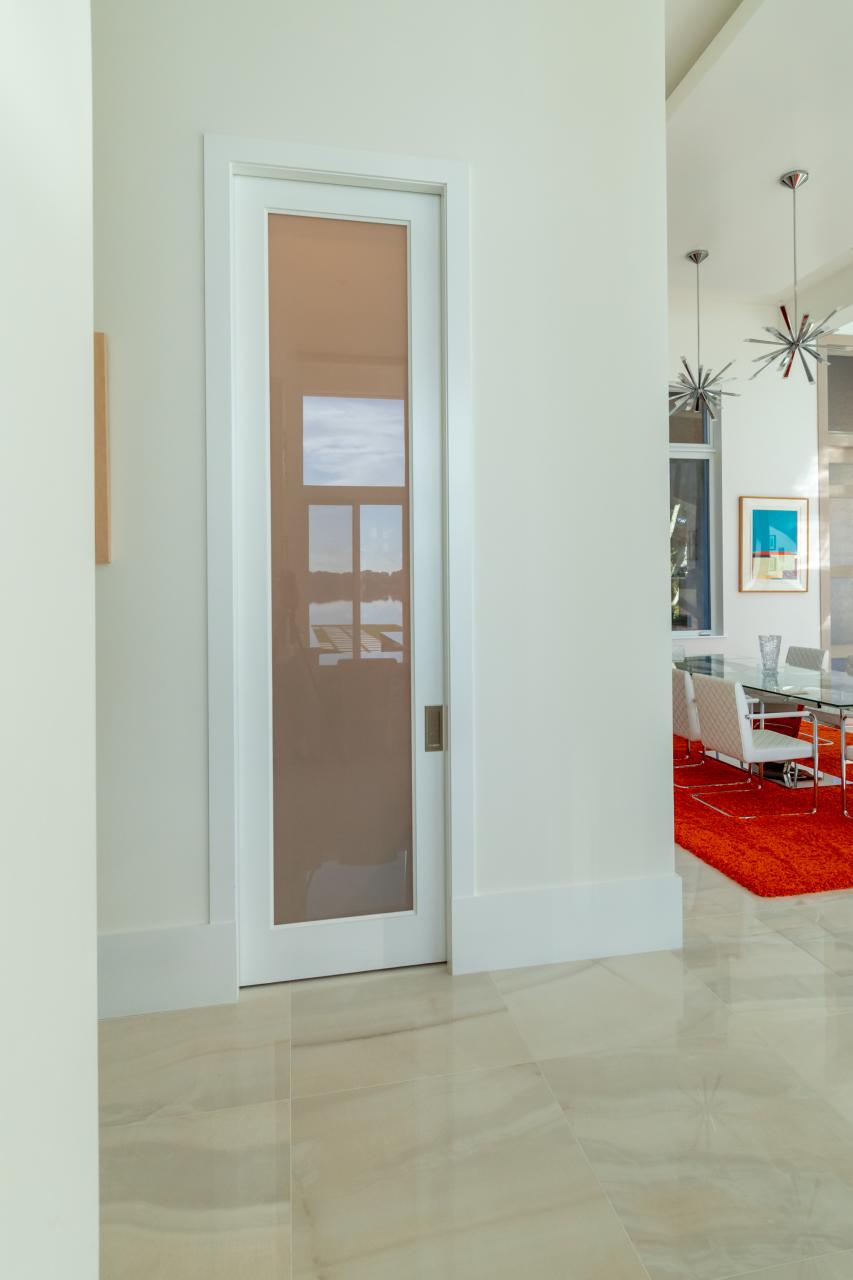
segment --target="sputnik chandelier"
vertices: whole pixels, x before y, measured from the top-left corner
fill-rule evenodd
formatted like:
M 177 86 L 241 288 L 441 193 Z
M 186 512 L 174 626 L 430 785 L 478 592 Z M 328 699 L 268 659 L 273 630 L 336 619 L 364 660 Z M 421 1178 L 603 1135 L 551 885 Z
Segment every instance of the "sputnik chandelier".
M 670 416 L 680 411 L 697 411 L 706 409 L 712 421 L 716 419 L 723 395 L 733 396 L 738 393 L 722 390 L 722 383 L 733 379 L 723 379 L 722 375 L 730 368 L 733 361 L 729 362 L 715 374 L 701 363 L 700 291 L 699 266 L 709 255 L 706 249 L 694 249 L 685 256 L 696 266 L 696 370 L 695 375 L 685 356 L 680 357 L 683 368 L 679 373 L 677 380 L 669 384 Z
M 814 375 L 807 356 L 817 364 L 826 362 L 826 357 L 818 348 L 818 340 L 831 331 L 830 321 L 838 309 L 833 310 L 818 324 L 811 322 L 807 312 L 799 319 L 798 312 L 797 207 L 797 191 L 808 179 L 808 171 L 796 169 L 781 175 L 780 182 L 792 192 L 793 212 L 793 324 L 785 306 L 781 304 L 780 309 L 785 326 L 785 331 L 778 327 L 765 326 L 765 331 L 772 336 L 765 339 L 751 338 L 746 341 L 769 346 L 770 350 L 756 357 L 754 362 L 760 365 L 751 376 L 755 377 L 778 360 L 778 368 L 787 379 L 798 355 L 809 383 L 815 383 Z

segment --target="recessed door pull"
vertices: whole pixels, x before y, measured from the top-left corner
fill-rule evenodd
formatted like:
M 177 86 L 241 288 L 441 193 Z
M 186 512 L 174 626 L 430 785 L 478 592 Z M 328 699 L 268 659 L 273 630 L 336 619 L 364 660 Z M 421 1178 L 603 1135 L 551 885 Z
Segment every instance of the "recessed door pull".
M 444 709 L 442 705 L 425 706 L 425 752 L 443 751 L 444 745 Z

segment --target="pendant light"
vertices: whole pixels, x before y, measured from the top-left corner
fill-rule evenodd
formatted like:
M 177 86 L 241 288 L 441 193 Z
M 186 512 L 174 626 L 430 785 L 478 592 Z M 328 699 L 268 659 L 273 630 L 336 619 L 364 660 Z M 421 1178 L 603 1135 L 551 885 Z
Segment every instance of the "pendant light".
M 705 408 L 712 420 L 716 419 L 723 395 L 733 396 L 738 393 L 722 390 L 722 382 L 733 380 L 721 378 L 734 361 L 729 362 L 715 374 L 701 364 L 700 290 L 699 267 L 710 255 L 706 249 L 694 249 L 685 256 L 694 263 L 696 270 L 696 371 L 695 375 L 686 358 L 681 356 L 683 370 L 679 372 L 677 381 L 669 384 L 670 416 L 680 411 L 699 411 Z
M 754 362 L 760 365 L 752 375 L 752 379 L 778 360 L 778 368 L 787 379 L 798 355 L 809 384 L 814 383 L 814 375 L 807 356 L 816 363 L 826 363 L 826 358 L 817 345 L 820 338 L 831 331 L 832 327 L 828 323 L 837 312 L 837 308 L 830 312 L 820 324 L 811 323 L 807 312 L 800 318 L 798 314 L 797 200 L 797 191 L 809 179 L 808 171 L 797 169 L 781 174 L 780 183 L 792 192 L 793 212 L 793 273 L 794 293 L 792 322 L 785 305 L 779 306 L 786 330 L 766 325 L 763 330 L 772 336 L 767 339 L 750 338 L 746 341 L 769 346 L 771 350 L 756 357 Z

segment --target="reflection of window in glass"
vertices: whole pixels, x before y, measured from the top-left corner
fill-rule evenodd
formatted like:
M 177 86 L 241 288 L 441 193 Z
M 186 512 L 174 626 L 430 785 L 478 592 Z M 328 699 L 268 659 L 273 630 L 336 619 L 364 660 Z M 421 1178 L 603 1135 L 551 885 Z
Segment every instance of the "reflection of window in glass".
M 313 504 L 308 507 L 309 537 L 308 560 L 310 573 L 339 573 L 351 574 L 353 567 L 352 524 L 352 508 L 347 505 L 319 505 Z
M 402 399 L 359 397 L 307 396 L 303 398 L 303 481 L 304 485 L 371 486 L 403 486 L 405 482 L 405 407 Z
M 360 506 L 361 630 L 361 652 L 363 658 L 388 658 L 402 662 L 405 650 L 403 607 L 404 584 L 403 567 L 403 509 L 401 505 L 368 505 Z
M 400 572 L 403 567 L 402 506 L 398 504 L 388 505 L 361 505 L 360 510 L 360 567 L 362 574 L 371 573 L 390 575 Z
M 351 506 L 311 504 L 308 508 L 309 622 L 310 649 L 320 651 L 318 657 L 321 665 L 333 665 L 342 659 L 352 657 L 353 641 L 352 571 L 353 567 L 353 519 Z
M 310 646 L 312 650 L 319 650 L 318 657 L 320 665 L 333 665 L 342 660 L 352 658 L 352 630 L 353 614 L 351 601 L 336 600 L 332 601 L 309 602 L 309 620 Z

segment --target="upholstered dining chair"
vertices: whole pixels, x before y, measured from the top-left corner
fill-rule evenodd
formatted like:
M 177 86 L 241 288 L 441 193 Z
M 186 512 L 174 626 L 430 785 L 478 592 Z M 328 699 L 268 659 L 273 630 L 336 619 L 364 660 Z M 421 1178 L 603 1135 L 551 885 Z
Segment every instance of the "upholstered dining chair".
M 812 670 L 824 670 L 827 665 L 829 653 L 825 649 L 796 646 L 790 646 L 787 651 L 786 658 L 786 665 Z
M 771 697 L 760 700 L 750 699 L 750 702 L 757 701 L 762 709 L 767 706 L 773 707 L 781 715 L 775 731 L 799 737 L 802 719 L 802 707 L 799 703 L 795 705 L 780 698 Z M 789 646 L 785 658 L 786 665 L 814 671 L 822 671 L 828 668 L 829 650 L 800 646 Z M 818 713 L 817 717 L 820 723 L 837 725 L 839 719 L 831 713 L 824 715 Z M 788 708 L 788 719 L 781 718 L 782 707 Z M 830 745 L 831 739 L 820 739 L 820 745 Z
M 693 682 L 704 748 L 737 761 L 746 767 L 749 777 L 746 783 L 732 783 L 730 789 L 763 788 L 765 764 L 808 760 L 812 762 L 812 808 L 790 816 L 801 816 L 817 813 L 818 769 L 818 747 L 817 720 L 812 712 L 804 711 L 801 718 L 811 719 L 813 728 L 811 741 L 806 741 L 764 727 L 767 721 L 788 717 L 789 713 L 765 713 L 759 716 L 750 711 L 742 684 L 695 673 Z M 695 791 L 692 798 L 727 817 L 753 819 L 761 815 L 738 815 L 720 808 Z M 759 773 L 758 784 L 754 782 L 753 769 L 757 764 Z M 755 728 L 752 722 L 760 718 L 761 728 Z
M 691 674 L 672 665 L 672 695 L 673 733 L 686 741 L 684 763 L 675 767 L 695 767 L 694 763 L 690 761 L 692 745 L 701 741 L 701 736 Z M 703 763 L 697 760 L 696 764 Z

